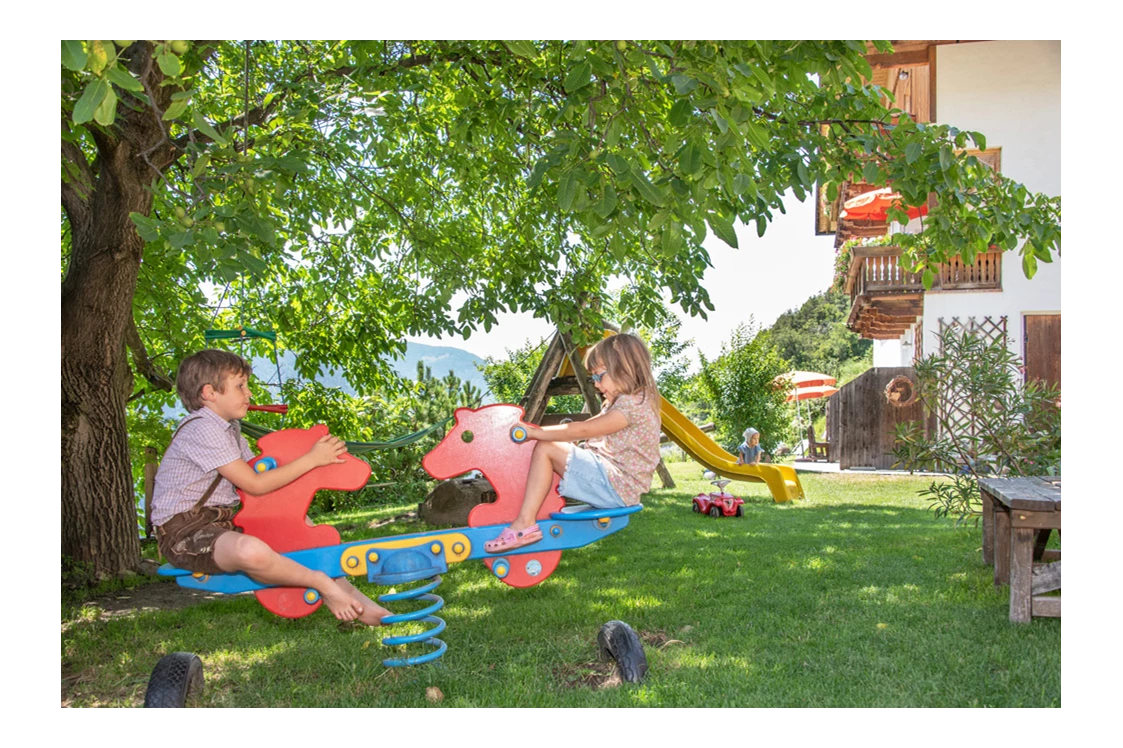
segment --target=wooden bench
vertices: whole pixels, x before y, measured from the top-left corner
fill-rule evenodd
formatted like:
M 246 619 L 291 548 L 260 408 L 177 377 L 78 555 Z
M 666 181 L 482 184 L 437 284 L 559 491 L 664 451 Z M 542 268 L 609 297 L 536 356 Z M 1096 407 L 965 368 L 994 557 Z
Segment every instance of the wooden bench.
M 1061 481 L 1059 477 L 1007 478 L 979 478 L 983 507 L 983 561 L 994 566 L 994 582 L 996 586 L 1010 584 L 1010 620 L 1014 622 L 1030 622 L 1033 616 L 1061 617 L 1061 596 L 1043 594 L 1061 589 L 1060 552 L 1045 549 L 1052 530 L 1061 531 Z

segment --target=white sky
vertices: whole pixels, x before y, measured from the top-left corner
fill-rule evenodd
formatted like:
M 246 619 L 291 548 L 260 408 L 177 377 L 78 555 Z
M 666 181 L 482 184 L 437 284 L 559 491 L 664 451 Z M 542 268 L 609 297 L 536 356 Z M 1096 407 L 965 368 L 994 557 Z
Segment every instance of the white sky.
M 683 321 L 680 340 L 695 340 L 696 348 L 710 358 L 716 355 L 735 327 L 753 317 L 756 324 L 767 328 L 784 312 L 799 307 L 806 299 L 825 290 L 831 282 L 834 261 L 833 236 L 816 236 L 814 232 L 814 197 L 810 194 L 802 204 L 790 192 L 785 201 L 786 214 L 777 214 L 762 238 L 757 238 L 755 226 L 736 225 L 739 249 L 733 249 L 710 233 L 705 243 L 713 265 L 702 278 L 715 308 L 706 319 L 688 317 L 678 308 L 673 309 Z M 465 340 L 457 336 L 438 338 L 410 337 L 412 341 L 461 348 L 481 357 L 504 358 L 507 349 L 516 350 L 528 339 L 536 343 L 551 333 L 551 324 L 530 314 L 498 314 L 499 324 L 486 333 L 481 328 Z

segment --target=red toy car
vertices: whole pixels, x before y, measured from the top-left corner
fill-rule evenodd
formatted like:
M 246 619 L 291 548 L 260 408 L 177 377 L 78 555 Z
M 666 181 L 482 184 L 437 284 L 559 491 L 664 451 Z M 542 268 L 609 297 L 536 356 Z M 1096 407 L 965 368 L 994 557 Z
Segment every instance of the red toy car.
M 710 493 L 700 493 L 692 499 L 692 510 L 697 513 L 705 513 L 715 518 L 726 516 L 743 517 L 743 499 L 732 496 L 724 491 L 725 486 L 732 481 L 725 479 L 718 479 L 710 482 L 720 490 Z

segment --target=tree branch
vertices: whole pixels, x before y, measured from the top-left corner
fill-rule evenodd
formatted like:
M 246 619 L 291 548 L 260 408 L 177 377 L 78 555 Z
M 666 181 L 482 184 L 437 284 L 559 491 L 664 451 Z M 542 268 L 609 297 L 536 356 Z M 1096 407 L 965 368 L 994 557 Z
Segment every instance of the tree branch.
M 158 370 L 150 358 L 137 329 L 134 319 L 130 313 L 125 333 L 126 343 L 132 355 L 133 362 L 137 369 L 151 384 L 153 389 L 168 391 L 174 391 L 175 383 L 168 375 Z

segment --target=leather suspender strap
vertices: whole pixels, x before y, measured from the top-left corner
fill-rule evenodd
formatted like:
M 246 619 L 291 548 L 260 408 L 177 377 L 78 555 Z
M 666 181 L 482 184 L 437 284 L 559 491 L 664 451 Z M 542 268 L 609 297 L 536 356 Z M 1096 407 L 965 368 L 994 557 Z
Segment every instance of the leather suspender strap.
M 192 511 L 197 510 L 203 507 L 216 489 L 222 479 L 221 474 L 217 474 L 215 478 L 206 490 L 198 502 L 193 506 Z M 198 416 L 196 417 L 187 419 L 180 424 L 169 441 L 169 448 L 176 437 L 185 425 L 195 420 L 202 418 Z

